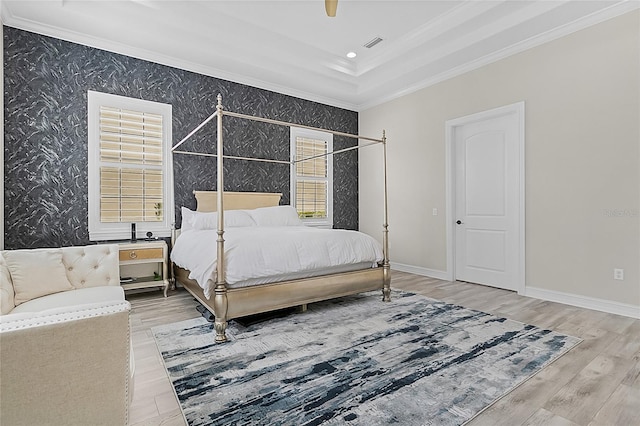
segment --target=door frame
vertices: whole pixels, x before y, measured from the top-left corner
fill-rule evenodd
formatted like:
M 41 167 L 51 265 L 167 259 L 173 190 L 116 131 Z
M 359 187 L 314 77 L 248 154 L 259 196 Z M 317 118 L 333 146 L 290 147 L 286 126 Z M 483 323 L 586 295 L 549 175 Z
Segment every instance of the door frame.
M 519 153 L 518 176 L 519 181 L 517 186 L 519 191 L 517 212 L 518 220 L 518 244 L 519 250 L 516 275 L 516 287 L 518 294 L 524 294 L 526 285 L 525 278 L 525 101 L 516 103 L 445 121 L 446 166 L 446 280 L 455 281 L 455 226 L 454 228 L 456 206 L 455 199 L 456 182 L 455 175 L 456 171 L 455 130 L 459 127 L 488 119 L 515 114 L 518 120 L 518 149 Z

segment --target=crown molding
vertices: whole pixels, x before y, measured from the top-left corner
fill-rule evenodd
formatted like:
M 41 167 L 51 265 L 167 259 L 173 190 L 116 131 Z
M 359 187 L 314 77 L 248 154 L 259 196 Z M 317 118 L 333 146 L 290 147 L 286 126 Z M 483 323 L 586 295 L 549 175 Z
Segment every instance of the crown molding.
M 533 37 L 431 77 L 410 81 L 405 87 L 394 89 L 384 89 L 389 77 L 382 71 L 379 84 L 367 84 L 362 82 L 351 91 L 347 91 L 342 96 L 320 95 L 321 89 L 320 84 L 316 84 L 317 90 L 302 90 L 278 83 L 254 77 L 242 72 L 232 72 L 163 54 L 146 49 L 133 47 L 128 45 L 20 18 L 14 17 L 4 2 L 0 1 L 0 18 L 5 25 L 32 32 L 148 61 L 250 86 L 336 107 L 354 111 L 362 111 L 423 89 L 516 54 L 640 8 L 640 2 L 627 0 L 581 18 L 563 26 Z M 467 16 L 471 12 L 460 9 L 452 11 L 447 16 L 442 18 L 443 22 L 459 17 Z M 417 39 L 425 35 L 426 26 L 411 35 L 410 43 L 415 44 Z M 365 84 L 370 87 L 363 88 Z
M 388 94 L 376 100 L 368 100 L 363 95 L 363 101 L 357 104 L 358 111 L 360 112 L 410 94 L 461 75 L 474 70 L 522 52 L 569 35 L 576 32 L 636 10 L 640 9 L 640 2 L 632 1 L 626 1 L 611 6 L 605 9 L 581 18 L 570 23 L 533 37 L 472 61 L 406 87 Z
M 356 76 L 361 76 L 378 68 L 390 61 L 419 47 L 425 42 L 442 34 L 454 27 L 459 26 L 496 6 L 495 3 L 485 2 L 471 2 L 469 3 L 463 3 L 454 7 L 443 14 L 439 15 L 407 34 L 396 40 L 393 47 L 388 46 L 380 46 L 377 52 L 369 58 L 361 62 L 357 68 Z
M 0 6 L 0 18 L 6 26 L 39 34 L 86 46 L 103 50 L 188 71 L 216 78 L 275 92 L 356 112 L 357 105 L 354 103 L 293 88 L 241 74 L 228 72 L 218 68 L 203 65 L 145 49 L 138 48 L 128 45 L 40 23 L 13 17 L 2 2 Z

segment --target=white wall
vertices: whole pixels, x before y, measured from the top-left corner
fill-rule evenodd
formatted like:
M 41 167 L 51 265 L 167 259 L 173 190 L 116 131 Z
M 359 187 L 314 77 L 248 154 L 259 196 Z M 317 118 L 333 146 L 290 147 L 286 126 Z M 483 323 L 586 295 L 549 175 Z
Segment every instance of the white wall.
M 521 101 L 526 102 L 526 283 L 530 294 L 553 299 L 550 295 L 594 302 L 600 302 L 640 315 L 640 11 L 634 11 L 554 41 L 379 106 L 360 112 L 360 134 L 375 135 L 384 127 L 388 138 L 391 263 L 409 265 L 436 276 L 446 269 L 445 195 L 445 120 Z M 381 211 L 379 191 L 381 180 L 379 153 L 374 150 L 360 150 L 360 229 L 375 236 L 379 235 Z M 625 281 L 613 281 L 613 268 L 624 268 Z M 432 208 L 438 208 L 438 216 L 432 216 Z

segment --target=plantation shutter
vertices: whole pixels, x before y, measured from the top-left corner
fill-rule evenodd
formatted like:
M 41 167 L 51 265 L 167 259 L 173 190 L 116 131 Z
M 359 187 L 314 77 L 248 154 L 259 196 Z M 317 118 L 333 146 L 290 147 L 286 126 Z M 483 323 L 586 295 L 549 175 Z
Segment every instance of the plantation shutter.
M 136 222 L 155 222 L 163 220 L 163 119 L 162 115 L 115 108 L 100 105 L 99 143 L 100 147 L 100 222 L 105 223 Z
M 297 136 L 296 141 L 296 158 L 297 160 L 318 156 L 309 160 L 297 162 L 295 167 L 296 169 L 296 205 L 299 217 L 304 218 L 321 218 L 323 219 L 328 217 L 328 197 L 327 142 L 323 140 Z

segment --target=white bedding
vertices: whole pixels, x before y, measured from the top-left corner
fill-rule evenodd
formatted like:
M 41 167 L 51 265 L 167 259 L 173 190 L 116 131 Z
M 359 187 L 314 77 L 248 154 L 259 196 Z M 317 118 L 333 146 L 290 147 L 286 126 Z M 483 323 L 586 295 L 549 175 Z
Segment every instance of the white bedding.
M 280 281 L 287 276 L 303 277 L 317 275 L 317 271 L 331 270 L 342 271 L 359 268 L 366 266 L 373 267 L 383 259 L 382 248 L 379 242 L 367 235 L 356 231 L 319 229 L 303 226 L 264 227 L 252 226 L 248 227 L 226 228 L 224 235 L 225 243 L 226 281 L 230 288 L 243 286 L 243 283 L 257 284 Z M 212 295 L 215 281 L 216 261 L 216 242 L 217 234 L 215 230 L 190 230 L 181 233 L 176 241 L 171 253 L 171 259 L 177 265 L 190 271 L 190 278 L 196 280 L 203 289 L 207 299 Z

